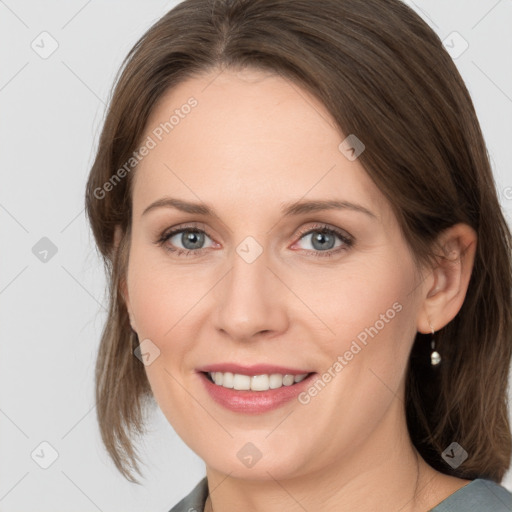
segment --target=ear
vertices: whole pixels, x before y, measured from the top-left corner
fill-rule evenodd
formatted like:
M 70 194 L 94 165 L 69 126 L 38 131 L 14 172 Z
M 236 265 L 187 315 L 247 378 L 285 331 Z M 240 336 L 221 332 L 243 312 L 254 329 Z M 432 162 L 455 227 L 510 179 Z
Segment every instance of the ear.
M 135 332 L 137 331 L 131 308 L 129 296 L 127 286 L 126 280 L 126 276 L 121 276 L 119 282 L 119 290 L 126 305 L 130 321 L 130 325 Z M 119 249 L 120 243 L 123 237 L 123 233 L 120 225 L 116 225 L 114 235 L 114 242 L 113 249 L 114 255 Z
M 435 331 L 439 330 L 451 321 L 458 313 L 464 301 L 472 272 L 477 244 L 477 233 L 467 224 L 459 223 L 443 231 L 437 240 L 444 253 L 438 257 L 436 265 L 428 274 L 422 285 L 423 302 L 418 313 L 417 324 L 417 330 L 422 333 L 432 333 L 431 324 Z

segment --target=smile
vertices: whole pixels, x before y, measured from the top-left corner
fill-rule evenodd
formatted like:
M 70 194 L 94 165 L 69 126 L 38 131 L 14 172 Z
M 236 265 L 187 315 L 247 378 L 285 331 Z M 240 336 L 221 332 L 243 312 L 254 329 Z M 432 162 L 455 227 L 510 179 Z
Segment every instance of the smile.
M 237 413 L 252 414 L 261 414 L 279 408 L 292 401 L 298 403 L 297 396 L 308 387 L 317 372 L 295 374 L 279 374 L 275 373 L 248 375 L 227 372 L 199 371 L 197 373 L 209 397 L 217 404 L 224 408 Z
M 270 389 L 278 389 L 284 386 L 290 386 L 305 379 L 310 374 L 306 373 L 297 375 L 287 374 L 281 374 L 277 373 L 256 375 L 251 376 L 242 374 L 227 372 L 207 372 L 207 375 L 214 384 L 229 389 L 233 389 L 241 391 L 267 391 Z

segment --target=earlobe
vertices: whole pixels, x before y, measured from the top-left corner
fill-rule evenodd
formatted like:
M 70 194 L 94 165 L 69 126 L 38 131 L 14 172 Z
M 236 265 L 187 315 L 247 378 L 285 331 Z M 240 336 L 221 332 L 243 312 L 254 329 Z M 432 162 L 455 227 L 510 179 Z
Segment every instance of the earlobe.
M 436 265 L 430 272 L 429 278 L 424 280 L 425 285 L 422 290 L 424 299 L 419 311 L 417 322 L 417 330 L 422 333 L 430 333 L 433 325 L 435 330 L 439 330 L 451 321 L 458 313 L 464 301 L 472 272 L 476 250 L 477 238 L 476 232 L 469 225 L 459 223 L 442 232 L 438 240 L 443 253 L 438 256 Z

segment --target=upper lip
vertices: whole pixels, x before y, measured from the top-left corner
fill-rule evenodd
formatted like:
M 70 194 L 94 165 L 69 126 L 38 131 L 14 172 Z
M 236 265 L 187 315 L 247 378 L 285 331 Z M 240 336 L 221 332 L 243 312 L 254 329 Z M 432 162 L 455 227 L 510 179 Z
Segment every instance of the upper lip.
M 244 366 L 234 363 L 220 363 L 203 366 L 195 370 L 199 372 L 221 372 L 223 373 L 228 372 L 250 376 L 266 374 L 299 375 L 311 373 L 310 371 L 280 366 L 265 364 L 260 364 L 248 366 Z

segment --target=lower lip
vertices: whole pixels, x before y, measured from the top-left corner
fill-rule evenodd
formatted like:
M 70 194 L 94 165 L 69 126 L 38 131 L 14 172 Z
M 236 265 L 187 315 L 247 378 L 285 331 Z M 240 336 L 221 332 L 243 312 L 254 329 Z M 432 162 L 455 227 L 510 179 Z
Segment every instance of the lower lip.
M 236 390 L 223 387 L 210 381 L 206 374 L 202 372 L 198 372 L 201 379 L 208 392 L 213 400 L 231 411 L 249 414 L 259 414 L 276 409 L 295 398 L 310 384 L 310 381 L 317 373 L 312 373 L 302 381 L 289 386 L 283 386 L 279 388 L 266 391 Z

